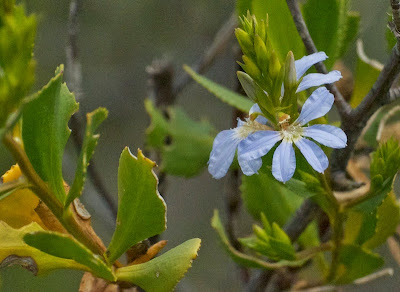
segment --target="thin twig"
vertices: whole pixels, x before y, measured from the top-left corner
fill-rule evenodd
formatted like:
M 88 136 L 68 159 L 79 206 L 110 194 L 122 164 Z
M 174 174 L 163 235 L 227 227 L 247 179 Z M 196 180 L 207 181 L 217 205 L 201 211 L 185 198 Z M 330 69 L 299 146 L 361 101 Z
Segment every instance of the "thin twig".
M 215 59 L 223 53 L 230 41 L 234 35 L 234 30 L 238 23 L 236 13 L 233 13 L 226 23 L 223 24 L 215 36 L 213 41 L 211 45 L 204 53 L 201 57 L 192 67 L 197 73 L 202 73 L 206 71 L 211 65 L 215 60 Z M 185 72 L 177 81 L 174 86 L 173 93 L 176 97 L 193 79 Z
M 79 20 L 78 16 L 82 6 L 82 0 L 71 0 L 70 7 L 68 29 L 68 43 L 66 47 L 66 59 L 67 63 L 66 70 L 66 79 L 67 77 L 69 87 L 73 90 L 78 101 L 82 96 L 81 86 L 82 84 L 82 78 L 81 67 L 78 56 L 78 43 L 77 43 L 79 28 Z M 107 190 L 102 179 L 100 174 L 97 169 L 95 161 L 92 160 L 88 168 L 88 172 L 95 188 L 100 196 L 108 206 L 114 218 L 116 217 L 117 211 L 117 206 L 113 197 Z M 71 117 L 70 126 L 72 130 L 72 137 L 78 153 L 81 149 L 83 141 L 83 131 L 82 133 L 83 123 L 82 119 L 77 113 Z

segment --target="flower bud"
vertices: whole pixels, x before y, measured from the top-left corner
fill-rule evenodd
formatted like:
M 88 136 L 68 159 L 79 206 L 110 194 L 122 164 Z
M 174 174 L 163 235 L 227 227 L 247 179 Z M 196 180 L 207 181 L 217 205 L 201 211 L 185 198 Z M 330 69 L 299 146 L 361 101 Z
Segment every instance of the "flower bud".
M 254 54 L 253 42 L 251 37 L 247 32 L 240 28 L 236 28 L 235 30 L 235 34 L 243 53 L 246 55 L 250 55 Z
M 268 69 L 268 58 L 269 58 L 268 54 L 267 49 L 264 42 L 260 36 L 257 34 L 254 38 L 254 46 L 257 62 L 259 67 L 264 74 L 265 75 L 267 75 Z
M 293 91 L 297 88 L 298 84 L 296 73 L 295 62 L 294 57 L 292 51 L 289 51 L 286 58 L 285 67 L 285 73 L 284 86 L 285 90 Z
M 262 78 L 262 74 L 260 70 L 254 61 L 247 56 L 245 55 L 243 55 L 244 66 L 242 66 L 242 67 L 246 73 L 247 73 L 255 80 L 259 80 Z

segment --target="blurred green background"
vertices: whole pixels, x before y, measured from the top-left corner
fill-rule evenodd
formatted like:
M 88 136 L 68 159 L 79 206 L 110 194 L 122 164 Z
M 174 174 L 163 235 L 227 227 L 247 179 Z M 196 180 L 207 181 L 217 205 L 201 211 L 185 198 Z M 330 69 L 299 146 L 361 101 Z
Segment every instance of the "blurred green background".
M 117 171 L 119 155 L 124 147 L 129 146 L 134 153 L 138 147 L 143 148 L 144 131 L 150 122 L 144 110 L 143 101 L 147 94 L 147 76 L 145 69 L 155 58 L 166 57 L 174 62 L 177 78 L 182 74 L 181 64 L 193 64 L 212 41 L 219 27 L 224 23 L 234 10 L 234 0 L 185 0 L 137 0 L 101 1 L 89 0 L 84 2 L 80 16 L 79 50 L 83 76 L 83 80 L 80 104 L 80 115 L 101 106 L 107 107 L 110 112 L 109 117 L 100 129 L 101 137 L 94 158 L 109 191 L 117 197 Z M 202 246 L 197 259 L 182 282 L 177 287 L 177 291 L 241 291 L 240 282 L 236 267 L 218 245 L 217 238 L 210 225 L 210 220 L 214 207 L 224 211 L 224 182 L 213 180 L 205 170 L 199 177 L 191 179 L 169 177 L 166 201 L 168 206 L 168 230 L 161 236 L 169 241 L 166 250 L 190 238 L 197 237 L 202 238 Z M 35 57 L 37 61 L 37 77 L 35 90 L 40 89 L 52 76 L 57 65 L 65 62 L 65 47 L 67 40 L 67 26 L 69 7 L 69 0 L 23 1 L 29 12 L 38 14 L 40 18 L 35 49 Z M 385 35 L 389 1 L 363 0 L 352 0 L 352 9 L 361 13 L 361 29 L 360 36 L 364 42 L 367 55 L 382 62 L 388 57 Z M 77 291 L 82 273 L 75 271 L 58 271 L 41 278 L 36 278 L 18 266 L 0 271 L 0 291 Z M 219 131 L 230 127 L 232 110 L 223 104 L 197 85 L 192 84 L 177 98 L 177 104 L 182 105 L 193 119 L 207 118 Z M 85 189 L 82 200 L 91 213 L 94 227 L 107 244 L 113 232 L 114 222 L 108 210 L 89 182 Z M 219 59 L 207 74 L 210 78 L 231 88 L 236 86 L 234 51 L 228 49 L 225 55 Z M 400 278 L 396 275 L 390 279 L 386 278 L 364 287 L 359 291 L 377 291 L 386 285 L 384 291 L 396 291 L 400 285 Z M 76 151 L 70 141 L 65 159 L 65 175 L 70 181 L 75 168 Z M 9 154 L 0 145 L 0 173 L 6 171 L 12 163 Z M 250 230 L 250 219 L 243 213 L 239 232 L 243 235 Z M 346 57 L 347 64 L 350 68 L 354 66 L 355 44 Z M 388 266 L 396 267 L 396 262 L 388 260 Z

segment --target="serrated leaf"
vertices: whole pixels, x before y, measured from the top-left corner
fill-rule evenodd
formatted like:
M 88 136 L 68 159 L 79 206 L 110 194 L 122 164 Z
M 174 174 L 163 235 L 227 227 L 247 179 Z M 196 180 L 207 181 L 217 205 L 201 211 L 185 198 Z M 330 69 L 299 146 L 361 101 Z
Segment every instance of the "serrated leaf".
M 94 254 L 82 244 L 75 239 L 68 235 L 55 232 L 45 231 L 37 231 L 35 232 L 27 233 L 23 238 L 26 244 L 45 253 L 59 258 L 72 260 L 89 268 L 89 271 L 95 275 L 110 281 L 115 281 L 116 279 L 110 267 L 107 266 L 99 256 Z
M 197 122 L 193 121 L 186 115 L 184 111 L 176 107 L 172 107 L 168 108 L 168 113 L 170 118 L 168 121 L 162 114 L 160 110 L 156 109 L 150 100 L 145 100 L 145 106 L 147 111 L 151 117 L 152 121 L 151 125 L 147 130 L 147 145 L 154 149 L 161 151 L 162 159 L 161 169 L 169 174 L 173 175 L 189 177 L 198 174 L 206 166 L 212 146 L 215 133 L 214 129 L 207 121 Z M 165 146 L 165 141 L 168 136 L 171 144 Z
M 236 93 L 235 92 L 220 85 L 212 81 L 205 77 L 198 74 L 188 66 L 184 64 L 183 69 L 198 83 L 209 91 L 222 101 L 230 105 L 243 112 L 247 113 L 254 104 L 251 100 L 246 97 Z
M 400 208 L 395 196 L 392 191 L 386 198 L 378 209 L 377 212 L 377 221 L 374 234 L 368 241 L 363 244 L 363 247 L 370 249 L 373 249 L 377 247 L 386 242 L 387 238 L 395 233 L 397 227 L 400 221 Z
M 163 232 L 166 228 L 166 206 L 164 201 L 158 192 L 158 180 L 152 169 L 156 164 L 144 156 L 139 149 L 137 157 L 133 156 L 130 152 L 128 148 L 124 148 L 120 158 L 118 173 L 118 208 L 116 228 L 105 256 L 111 264 L 122 255 L 128 248 L 145 239 Z
M 285 1 L 276 1 L 252 0 L 252 6 L 251 13 L 255 14 L 258 20 L 265 19 L 268 12 L 269 25 L 268 38 L 273 48 L 279 57 L 280 61 L 284 62 L 289 51 L 292 51 L 297 60 L 304 55 L 305 49 L 302 41 L 298 33 L 290 12 Z
M 197 253 L 200 247 L 201 240 L 196 238 L 187 241 L 146 263 L 124 267 L 117 270 L 116 273 L 118 281 L 125 281 L 133 283 L 139 286 L 149 292 L 163 292 L 172 291 L 177 284 L 191 266 L 193 260 L 197 258 Z
M 73 183 L 68 194 L 65 204 L 66 208 L 74 199 L 79 197 L 82 193 L 86 177 L 87 172 L 87 168 L 98 142 L 100 135 L 95 133 L 96 130 L 105 119 L 107 118 L 108 112 L 105 108 L 99 108 L 94 111 L 87 114 L 87 123 L 82 147 L 75 174 L 75 178 Z
M 48 183 L 50 188 L 61 202 L 64 202 L 66 196 L 63 183 L 62 168 L 62 161 L 65 146 L 70 134 L 68 126 L 68 122 L 72 114 L 78 109 L 78 105 L 75 100 L 74 95 L 70 93 L 65 83 L 62 83 L 63 69 L 62 64 L 56 71 L 56 75 L 50 81 L 38 94 L 38 97 L 26 105 L 23 114 L 22 136 L 26 152 L 32 164 L 36 171 L 43 180 Z
M 21 264 L 30 271 L 36 275 L 41 275 L 46 274 L 53 270 L 60 269 L 70 269 L 89 270 L 88 268 L 72 260 L 64 259 L 52 256 L 28 245 L 23 241 L 23 237 L 27 234 L 43 230 L 38 224 L 34 222 L 19 229 L 15 229 L 0 220 L 0 269 L 15 264 Z
M 368 275 L 383 265 L 384 261 L 379 255 L 366 250 L 358 246 L 354 245 L 343 245 L 340 249 L 339 259 L 340 265 L 339 263 L 337 278 L 333 281 L 337 284 L 343 284 L 350 283 L 355 280 L 362 277 Z
M 303 13 L 305 21 L 316 46 L 319 51 L 323 51 L 330 57 L 324 62 L 329 70 L 338 58 L 343 54 L 345 50 L 356 35 L 358 30 L 359 18 L 355 13 L 349 15 L 348 9 L 349 1 L 347 0 L 327 0 L 323 1 L 315 0 L 308 0 L 303 7 Z
M 362 41 L 358 39 L 357 44 L 357 54 L 358 56 L 356 68 L 354 88 L 350 103 L 353 108 L 359 105 L 377 79 L 383 67 L 383 65 L 378 62 L 367 57 L 364 51 Z
M 264 269 L 275 269 L 285 267 L 298 267 L 303 265 L 308 259 L 298 260 L 292 261 L 282 260 L 278 262 L 274 263 L 262 261 L 262 260 L 252 256 L 242 253 L 237 250 L 230 244 L 221 221 L 217 210 L 214 210 L 214 215 L 212 219 L 211 224 L 218 234 L 223 247 L 232 259 L 238 264 L 246 267 Z
M 43 227 L 45 226 L 35 210 L 39 203 L 39 199 L 33 192 L 26 188 L 21 188 L 13 191 L 8 196 L 4 196 L 0 201 L 0 221 L 2 221 L 14 228 L 20 228 L 31 223 L 32 222 L 36 222 Z M 21 177 L 22 174 L 18 165 L 13 165 L 11 169 L 4 174 L 2 178 L 4 183 L 10 183 L 18 181 Z

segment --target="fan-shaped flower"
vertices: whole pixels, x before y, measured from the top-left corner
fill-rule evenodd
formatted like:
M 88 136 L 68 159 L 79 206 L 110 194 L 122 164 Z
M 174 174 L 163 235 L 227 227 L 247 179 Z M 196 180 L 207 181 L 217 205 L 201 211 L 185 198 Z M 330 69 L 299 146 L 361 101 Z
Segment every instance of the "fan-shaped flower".
M 325 171 L 329 163 L 328 159 L 325 154 L 319 146 L 307 138 L 311 138 L 323 145 L 333 148 L 345 148 L 347 141 L 347 136 L 341 129 L 330 125 L 314 125 L 307 127 L 303 127 L 309 122 L 325 115 L 332 107 L 334 100 L 333 95 L 325 88 L 317 88 L 305 102 L 298 118 L 292 122 L 289 115 L 283 115 L 279 122 L 280 130 L 276 131 L 267 130 L 254 132 L 249 135 L 245 140 L 238 145 L 239 160 L 244 161 L 251 161 L 258 159 L 267 154 L 278 141 L 282 141 L 275 151 L 273 157 L 272 168 L 272 172 L 275 178 L 280 181 L 285 182 L 292 178 L 296 167 L 296 161 L 293 142 L 312 167 L 317 171 L 321 173 Z

